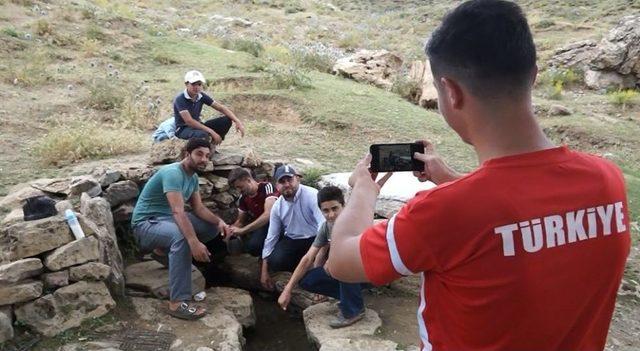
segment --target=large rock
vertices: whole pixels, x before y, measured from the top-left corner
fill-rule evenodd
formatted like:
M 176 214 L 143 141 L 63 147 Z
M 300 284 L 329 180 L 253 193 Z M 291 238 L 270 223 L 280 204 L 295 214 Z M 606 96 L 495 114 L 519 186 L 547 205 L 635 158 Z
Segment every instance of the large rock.
M 69 286 L 69 272 L 70 271 L 66 270 L 56 272 L 46 273 L 41 276 L 43 282 L 46 289 L 56 289 L 65 286 Z
M 433 84 L 433 76 L 431 70 L 429 61 L 414 61 L 411 66 L 407 78 L 418 83 L 420 87 L 420 91 L 416 103 L 425 108 L 437 108 L 437 101 L 438 97 L 437 92 Z
M 402 61 L 400 57 L 385 50 L 361 50 L 350 56 L 337 60 L 333 68 L 333 72 L 348 78 L 351 78 L 357 81 L 367 82 L 386 89 L 392 88 L 394 78 L 398 73 L 402 65 Z
M 199 183 L 199 191 L 202 198 L 207 198 L 211 196 L 213 189 L 213 185 L 208 179 L 203 177 L 198 177 Z
M 234 153 L 238 151 L 229 151 L 222 153 L 215 153 L 211 158 L 215 170 L 216 166 L 229 165 L 241 165 L 243 161 L 243 156 Z
M 108 187 L 109 185 L 118 181 L 122 178 L 122 173 L 118 170 L 112 169 L 110 168 L 98 167 L 92 170 L 92 174 L 94 178 L 98 180 L 99 184 L 104 188 Z
M 70 194 L 71 178 L 54 178 L 52 179 L 40 179 L 33 181 L 30 183 L 33 188 L 40 190 L 46 193 L 61 195 L 66 196 Z
M 111 205 L 111 207 L 115 207 L 130 200 L 137 198 L 140 192 L 138 187 L 136 183 L 130 180 L 126 180 L 113 183 L 105 190 L 104 197 Z
M 232 312 L 243 327 L 251 327 L 255 325 L 256 321 L 256 315 L 254 310 L 252 297 L 246 290 L 224 287 L 213 287 L 206 290 L 206 299 L 207 305 L 216 306 L 220 306 Z
M 9 226 L 23 221 L 24 217 L 23 209 L 19 208 L 15 208 L 5 216 L 0 223 L 0 227 L 7 227 Z
M 24 205 L 24 201 L 28 198 L 38 196 L 47 195 L 42 191 L 25 184 L 21 184 L 16 186 L 12 188 L 8 194 L 4 197 L 0 199 L 0 207 L 9 209 L 20 208 Z
M 110 275 L 111 271 L 111 267 L 107 265 L 97 262 L 91 262 L 78 266 L 71 267 L 69 270 L 69 280 L 73 281 L 88 280 L 104 280 Z
M 5 228 L 0 231 L 0 263 L 3 263 L 37 255 L 41 253 L 55 249 L 72 241 L 74 238 L 68 225 L 64 217 L 60 216 L 54 216 L 38 220 L 22 222 L 17 223 Z
M 126 287 L 148 293 L 159 298 L 169 298 L 169 271 L 159 263 L 155 261 L 145 261 L 127 266 L 124 273 L 125 275 Z M 196 267 L 192 265 L 192 270 L 191 274 L 192 282 L 192 295 L 205 290 L 205 280 L 202 274 Z
M 356 339 L 347 339 L 345 338 L 331 339 L 327 341 L 320 347 L 319 351 L 341 351 L 345 350 L 354 351 L 397 351 L 398 344 L 389 340 L 381 340 L 373 338 L 361 337 Z
M 213 188 L 213 192 L 218 193 L 226 192 L 230 187 L 227 178 L 226 178 L 211 174 L 208 174 L 204 176 L 212 183 Z
M 67 267 L 77 265 L 91 261 L 96 261 L 100 259 L 99 242 L 95 237 L 91 236 L 76 240 L 69 243 L 56 249 L 47 255 L 44 260 L 44 263 L 47 268 L 53 271 L 57 271 Z
M 350 326 L 338 329 L 334 329 L 329 326 L 329 322 L 339 313 L 339 309 L 335 303 L 325 302 L 307 308 L 303 312 L 303 317 L 308 337 L 313 342 L 319 347 L 331 340 L 340 338 L 349 339 L 357 339 L 363 337 L 375 335 L 376 330 L 381 327 L 382 322 L 377 313 L 371 309 L 366 309 L 364 318 L 360 321 Z
M 114 224 L 117 223 L 130 223 L 135 206 L 135 202 L 128 202 L 118 206 L 118 207 L 114 208 L 112 212 Z
M 110 204 L 106 199 L 99 197 L 93 199 L 88 196 L 83 195 L 81 198 L 81 213 L 89 220 L 97 225 L 96 235 L 99 239 L 100 261 L 101 262 L 111 267 L 111 273 L 108 279 L 107 283 L 112 292 L 119 296 L 124 295 L 124 267 L 122 255 L 118 245 L 118 238 L 117 238 Z
M 549 61 L 549 65 L 553 67 L 558 67 L 570 68 L 582 71 L 586 71 L 590 62 L 593 60 L 597 50 L 597 42 L 593 40 L 584 40 L 577 42 L 571 43 L 556 50 Z
M 151 164 L 163 164 L 176 162 L 181 160 L 182 158 L 184 148 L 187 142 L 188 141 L 176 138 L 171 139 L 167 140 L 161 142 L 152 144 L 150 155 L 150 160 Z
M 414 197 L 417 192 L 427 190 L 436 186 L 431 182 L 420 182 L 409 172 L 399 172 L 391 176 L 381 191 L 377 199 L 375 213 L 380 216 L 386 218 L 390 218 L 410 199 Z M 322 177 L 319 183 L 320 186 L 334 185 L 342 189 L 348 199 L 350 188 L 348 184 L 348 179 L 351 173 L 334 173 Z
M 0 265 L 0 285 L 15 283 L 21 280 L 40 274 L 42 271 L 43 266 L 41 260 L 37 258 L 28 258 L 13 262 L 8 264 Z
M 12 309 L 9 307 L 0 308 L 0 344 L 1 344 L 13 338 L 14 334 L 12 316 Z
M 629 75 L 622 75 L 614 71 L 586 70 L 584 77 L 585 85 L 590 88 L 595 90 L 608 89 L 622 89 L 633 88 L 636 84 L 637 79 L 633 76 Z
M 113 166 L 113 170 L 121 173 L 123 179 L 133 181 L 138 184 L 146 182 L 154 173 L 156 169 L 154 166 L 141 163 L 129 163 L 127 164 L 121 164 Z
M 219 206 L 220 207 L 227 207 L 234 203 L 235 199 L 232 195 L 227 192 L 222 193 L 216 194 L 211 197 Z
M 111 297 L 107 288 L 103 282 L 88 282 L 82 281 L 59 289 L 50 294 L 16 308 L 15 312 L 17 320 L 33 328 L 37 331 L 47 336 L 54 336 L 59 333 L 70 328 L 79 326 L 83 321 L 102 316 L 115 306 L 115 302 Z
M 233 313 L 221 305 L 212 303 L 212 300 L 206 299 L 199 303 L 207 309 L 207 315 L 195 321 L 186 322 L 180 319 L 169 317 L 163 311 L 167 308 L 166 303 L 156 299 L 133 297 L 132 301 L 136 312 L 142 320 L 152 324 L 156 324 L 165 331 L 169 331 L 175 335 L 174 349 L 191 351 L 202 350 L 241 351 L 245 340 L 242 333 L 242 326 Z
M 37 298 L 42 295 L 43 289 L 43 284 L 39 281 L 28 280 L 8 285 L 3 285 L 0 288 L 0 306 L 5 305 L 10 305 L 15 303 L 29 301 Z
M 253 150 L 249 149 L 249 150 L 245 151 L 242 163 L 241 164 L 242 167 L 246 167 L 253 168 L 257 167 L 261 165 L 262 161 Z
M 101 194 L 102 190 L 100 183 L 91 176 L 85 176 L 74 177 L 71 181 L 69 187 L 69 195 L 74 195 L 78 196 L 86 192 L 89 196 L 93 197 L 97 196 Z

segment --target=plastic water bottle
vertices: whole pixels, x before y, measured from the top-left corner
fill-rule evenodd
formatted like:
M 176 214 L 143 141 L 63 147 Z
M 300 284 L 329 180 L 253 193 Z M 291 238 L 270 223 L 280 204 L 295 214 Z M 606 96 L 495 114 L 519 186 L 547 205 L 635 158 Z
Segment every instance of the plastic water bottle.
M 85 237 L 85 235 L 80 225 L 77 217 L 73 211 L 74 210 L 68 209 L 65 212 L 65 216 L 68 223 L 74 235 L 76 240 L 78 240 Z

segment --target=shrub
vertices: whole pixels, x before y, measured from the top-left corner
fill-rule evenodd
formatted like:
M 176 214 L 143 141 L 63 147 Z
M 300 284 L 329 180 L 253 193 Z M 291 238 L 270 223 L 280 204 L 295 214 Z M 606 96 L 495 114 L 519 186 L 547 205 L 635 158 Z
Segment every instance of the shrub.
M 557 81 L 551 88 L 551 89 L 548 95 L 550 99 L 555 100 L 560 100 L 562 99 L 563 91 L 563 85 L 564 85 L 562 81 Z
M 143 99 L 141 94 L 136 95 L 130 94 L 125 100 L 116 119 L 116 123 L 125 128 L 129 129 L 133 128 L 147 131 L 155 128 L 158 123 L 160 116 L 159 102 L 155 102 L 150 99 Z
M 35 27 L 35 33 L 40 36 L 52 35 L 53 33 L 53 28 L 49 22 L 44 19 L 41 19 L 36 22 Z
M 12 37 L 17 38 L 19 37 L 19 33 L 13 28 L 3 28 L 2 31 L 5 34 Z
M 560 82 L 563 88 L 579 82 L 581 78 L 579 72 L 572 69 L 557 68 L 553 68 L 553 67 L 548 69 L 540 75 L 539 84 L 547 84 L 551 86 L 556 86 Z
M 53 77 L 51 73 L 47 68 L 47 64 L 49 60 L 45 51 L 33 51 L 26 54 L 24 60 L 20 61 L 18 65 L 10 64 L 7 70 L 3 72 L 3 80 L 10 84 L 16 82 L 22 86 L 34 86 L 53 80 Z
M 157 52 L 153 54 L 153 61 L 158 63 L 162 65 L 170 65 L 179 63 L 179 60 L 175 58 L 175 57 L 165 52 Z
M 84 159 L 100 158 L 141 151 L 148 142 L 146 137 L 129 129 L 116 129 L 89 121 L 80 121 L 70 124 L 66 123 L 52 129 L 38 142 L 35 148 L 36 153 L 46 165 L 56 165 L 72 163 Z
M 266 76 L 264 80 L 266 86 L 275 89 L 306 89 L 312 87 L 311 80 L 304 70 L 295 65 L 285 65 L 277 63 L 274 63 L 266 69 Z
M 247 52 L 255 57 L 259 57 L 264 50 L 264 48 L 262 44 L 256 40 L 253 40 L 241 38 L 236 38 L 232 39 L 228 38 L 223 41 L 221 45 L 222 47 L 230 50 Z
M 86 33 L 86 38 L 90 40 L 101 41 L 105 41 L 107 38 L 106 34 L 98 27 L 95 25 L 91 25 L 87 28 Z
M 100 110 L 111 110 L 119 108 L 123 105 L 125 93 L 124 89 L 107 79 L 98 79 L 93 81 L 89 88 L 90 93 L 85 102 L 89 107 Z
M 307 169 L 302 172 L 304 176 L 300 179 L 302 184 L 316 188 L 320 188 L 318 184 L 322 176 L 328 172 L 325 169 L 312 167 Z
M 299 50 L 292 50 L 293 61 L 297 66 L 322 72 L 327 73 L 331 72 L 335 61 L 333 57 L 313 51 Z
M 631 89 L 627 89 L 625 90 L 620 90 L 609 93 L 609 99 L 611 103 L 617 106 L 622 107 L 623 111 L 628 106 L 634 105 L 638 103 L 639 98 L 640 94 L 638 91 Z

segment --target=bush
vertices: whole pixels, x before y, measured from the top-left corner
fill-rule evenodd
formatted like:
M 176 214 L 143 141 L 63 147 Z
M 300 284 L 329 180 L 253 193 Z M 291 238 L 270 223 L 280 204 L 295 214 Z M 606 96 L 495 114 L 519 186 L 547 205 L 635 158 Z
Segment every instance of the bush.
M 572 69 L 554 68 L 553 67 L 548 69 L 540 75 L 539 84 L 546 84 L 555 87 L 560 82 L 562 87 L 566 87 L 578 83 L 581 79 L 580 73 Z
M 154 129 L 158 124 L 160 116 L 159 102 L 155 102 L 150 99 L 144 99 L 140 94 L 134 95 L 129 93 L 129 98 L 125 99 L 125 100 L 116 119 L 117 123 L 124 128 L 131 129 L 130 128 L 148 131 Z
M 13 28 L 3 28 L 2 31 L 5 34 L 12 37 L 17 38 L 19 37 L 19 33 Z
M 98 79 L 93 81 L 89 88 L 90 94 L 85 102 L 89 107 L 100 110 L 111 110 L 119 108 L 123 105 L 125 93 L 124 89 L 107 79 Z
M 263 45 L 259 42 L 255 40 L 251 40 L 242 38 L 238 38 L 232 39 L 227 38 L 222 42 L 221 46 L 226 49 L 237 51 L 241 51 L 249 53 L 255 57 L 259 57 L 264 50 Z
M 41 19 L 36 22 L 35 27 L 35 33 L 40 36 L 45 36 L 54 34 L 53 33 L 53 28 L 48 21 L 44 20 L 45 19 Z
M 266 76 L 264 79 L 265 85 L 270 88 L 279 89 L 306 89 L 312 87 L 311 80 L 304 70 L 295 65 L 285 65 L 277 63 L 274 63 L 266 69 Z
M 36 153 L 45 164 L 50 165 L 66 164 L 85 159 L 99 158 L 141 151 L 148 142 L 147 137 L 128 129 L 116 129 L 93 122 L 85 122 L 66 123 L 52 129 L 38 142 L 35 148 Z
M 609 99 L 611 103 L 622 108 L 624 110 L 627 106 L 636 105 L 638 102 L 640 94 L 638 91 L 631 89 L 627 89 L 625 90 L 620 90 L 609 93 Z
M 316 188 L 320 188 L 318 184 L 322 176 L 328 172 L 325 169 L 312 167 L 307 169 L 302 172 L 304 176 L 300 179 L 302 184 Z
M 157 52 L 153 54 L 153 61 L 158 63 L 162 65 L 170 65 L 179 63 L 179 60 L 175 58 L 175 57 L 165 52 Z
M 87 28 L 86 33 L 86 38 L 90 40 L 100 41 L 102 42 L 106 40 L 107 38 L 106 34 L 98 27 L 95 25 L 91 25 Z
M 293 60 L 296 65 L 303 68 L 315 70 L 326 73 L 330 73 L 332 70 L 335 61 L 333 57 L 313 51 L 293 50 L 292 53 Z

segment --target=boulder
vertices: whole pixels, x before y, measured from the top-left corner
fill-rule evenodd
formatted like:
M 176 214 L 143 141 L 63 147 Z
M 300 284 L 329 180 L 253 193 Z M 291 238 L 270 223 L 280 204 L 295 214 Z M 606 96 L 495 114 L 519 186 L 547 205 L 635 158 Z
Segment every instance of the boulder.
M 0 263 L 14 261 L 23 258 L 34 256 L 57 248 L 72 241 L 74 237 L 64 217 L 60 216 L 53 216 L 33 221 L 19 222 L 1 230 L 0 231 Z
M 163 266 L 159 263 L 155 261 L 144 261 L 142 262 L 133 264 L 127 267 L 124 272 L 125 275 L 126 287 L 152 295 L 159 298 L 169 298 L 169 274 L 168 269 Z M 196 267 L 192 265 L 192 270 L 191 274 L 192 280 L 192 295 L 205 290 L 205 280 L 202 274 Z
M 186 145 L 187 141 L 182 139 L 175 138 L 167 140 L 161 142 L 152 144 L 150 155 L 150 163 L 155 165 L 158 164 L 164 164 L 176 162 L 181 160 L 182 158 L 184 148 Z
M 111 205 L 111 207 L 115 207 L 130 200 L 137 198 L 140 192 L 137 184 L 130 180 L 126 180 L 113 183 L 106 189 L 103 196 Z
M 18 208 L 22 208 L 26 199 L 31 197 L 38 196 L 47 195 L 42 191 L 34 188 L 29 185 L 22 184 L 15 187 L 4 197 L 0 199 L 0 207 L 10 209 Z
M 211 159 L 215 169 L 219 168 L 216 166 L 231 165 L 241 165 L 243 161 L 243 155 L 234 154 L 235 151 L 229 151 L 229 153 L 225 152 L 226 153 L 214 153 Z
M 61 287 L 69 285 L 69 272 L 70 271 L 66 270 L 56 272 L 46 273 L 42 275 L 42 280 L 46 289 L 57 289 Z
M 370 83 L 382 88 L 389 89 L 392 87 L 394 79 L 398 73 L 402 65 L 402 61 L 400 57 L 385 50 L 360 50 L 351 56 L 343 58 L 337 60 L 333 68 L 333 73 L 358 81 Z
M 37 298 L 42 295 L 43 289 L 43 285 L 42 281 L 27 280 L 16 283 L 7 285 L 3 284 L 0 288 L 0 306 L 5 305 L 9 305 L 21 302 L 29 301 Z
M 115 302 L 111 297 L 107 288 L 103 282 L 88 282 L 82 281 L 59 289 L 50 294 L 16 308 L 15 310 L 16 320 L 29 326 L 35 330 L 47 336 L 54 336 L 63 331 L 80 325 L 83 321 L 102 316 L 115 306 Z
M 39 179 L 31 182 L 30 185 L 34 188 L 42 191 L 46 193 L 55 194 L 65 196 L 69 195 L 70 191 L 71 179 L 67 178 L 54 178 L 52 179 Z
M 571 115 L 572 111 L 568 108 L 564 106 L 560 105 L 552 105 L 549 110 L 549 115 L 554 116 L 564 116 Z
M 20 208 L 15 208 L 5 216 L 0 223 L 1 228 L 2 227 L 6 227 L 14 224 L 20 222 L 22 222 L 24 218 L 24 214 L 22 209 Z
M 83 194 L 81 198 L 81 213 L 98 226 L 96 232 L 99 242 L 100 257 L 99 261 L 111 267 L 111 273 L 108 279 L 107 283 L 112 292 L 117 295 L 124 295 L 124 265 L 122 255 L 118 245 L 118 239 L 116 233 L 110 204 L 106 199 L 99 197 L 93 199 Z
M 109 186 L 109 185 L 118 181 L 122 178 L 122 173 L 118 170 L 112 169 L 110 168 L 98 167 L 92 170 L 92 174 L 102 187 L 105 188 Z
M 138 184 L 144 183 L 152 176 L 156 169 L 154 166 L 141 163 L 130 163 L 126 164 L 113 165 L 113 169 L 121 173 L 124 180 L 130 180 Z
M 242 326 L 238 321 L 233 313 L 221 305 L 212 303 L 208 298 L 199 303 L 207 309 L 207 315 L 195 321 L 186 322 L 180 319 L 168 317 L 164 311 L 167 307 L 165 302 L 156 299 L 133 297 L 132 302 L 136 312 L 142 320 L 170 332 L 176 336 L 173 349 L 186 350 L 203 350 L 207 349 L 218 350 L 241 351 L 245 340 L 242 333 Z
M 327 341 L 320 347 L 319 351 L 341 351 L 345 350 L 354 351 L 369 351 L 373 350 L 378 351 L 396 351 L 398 348 L 398 344 L 389 340 L 381 340 L 373 338 L 361 337 L 356 339 L 347 339 L 345 338 L 331 339 Z
M 386 218 L 390 218 L 410 199 L 414 197 L 417 192 L 427 190 L 436 186 L 431 182 L 420 182 L 409 172 L 399 172 L 391 176 L 381 191 L 377 199 L 375 213 L 380 216 Z M 334 185 L 342 189 L 347 199 L 350 191 L 348 183 L 348 179 L 351 173 L 334 173 L 322 177 L 319 183 L 320 186 Z
M 325 302 L 308 307 L 303 312 L 303 318 L 308 337 L 315 344 L 320 347 L 331 340 L 343 338 L 346 339 L 358 339 L 364 337 L 375 335 L 377 329 L 381 327 L 382 322 L 377 313 L 371 309 L 366 309 L 364 318 L 360 321 L 350 326 L 338 329 L 334 329 L 329 326 L 329 322 L 339 313 L 339 309 L 335 303 Z
M 110 275 L 111 271 L 111 267 L 107 265 L 97 262 L 90 262 L 79 266 L 74 266 L 69 269 L 69 280 L 74 281 L 72 282 L 83 280 L 104 280 Z
M 437 101 L 438 97 L 437 92 L 433 84 L 433 77 L 430 66 L 429 59 L 424 61 L 414 61 L 411 65 L 408 75 L 408 79 L 418 83 L 420 88 L 419 94 L 415 103 L 425 108 L 437 108 Z
M 0 265 L 0 285 L 15 283 L 21 280 L 40 274 L 42 271 L 43 266 L 41 260 L 37 258 L 29 258 L 25 259 L 22 259 L 8 264 Z
M 72 178 L 69 187 L 69 196 L 78 196 L 83 193 L 87 193 L 90 197 L 95 197 L 101 194 L 102 188 L 98 181 L 91 176 L 81 176 Z
M 636 84 L 637 79 L 631 75 L 622 75 L 616 72 L 612 71 L 590 70 L 586 70 L 584 77 L 585 85 L 590 88 L 595 90 L 608 89 L 624 89 L 633 88 Z
M 622 75 L 632 75 L 640 79 L 640 15 L 635 15 L 623 17 L 619 23 L 613 28 L 609 32 L 601 41 L 598 46 L 598 50 L 590 64 L 591 67 L 599 70 L 614 71 Z
M 14 337 L 12 310 L 10 306 L 5 307 L 0 307 L 0 344 L 1 344 L 13 338 Z
M 54 250 L 45 257 L 44 263 L 47 268 L 53 271 L 57 271 L 67 267 L 80 264 L 91 261 L 96 261 L 100 259 L 99 242 L 94 236 L 77 239 Z
M 243 327 L 251 327 L 255 325 L 256 321 L 256 315 L 254 310 L 252 297 L 246 290 L 224 287 L 213 287 L 206 290 L 206 300 L 208 305 L 215 306 L 220 306 L 232 312 Z
M 213 192 L 218 193 L 226 192 L 230 187 L 227 178 L 226 178 L 211 174 L 208 174 L 204 176 L 211 182 L 213 188 Z
M 577 42 L 571 43 L 556 50 L 548 63 L 552 67 L 558 67 L 570 68 L 584 72 L 588 69 L 588 65 L 593 59 L 597 50 L 597 42 L 593 40 L 585 40 Z

